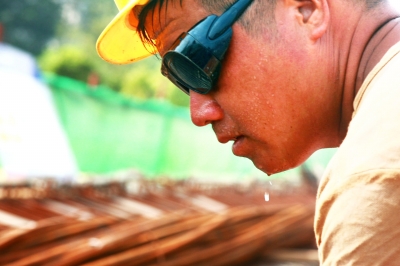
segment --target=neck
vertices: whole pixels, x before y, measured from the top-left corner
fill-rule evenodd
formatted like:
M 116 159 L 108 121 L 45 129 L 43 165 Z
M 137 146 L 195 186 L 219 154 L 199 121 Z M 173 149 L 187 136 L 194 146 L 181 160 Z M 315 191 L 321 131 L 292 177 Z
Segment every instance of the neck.
M 395 44 L 400 41 L 400 19 L 395 19 L 400 16 L 396 13 L 385 3 L 383 3 L 373 11 L 365 13 L 359 17 L 359 21 L 351 36 L 349 46 L 347 57 L 339 60 L 344 60 L 343 69 L 343 87 L 341 117 L 339 132 L 339 138 L 343 140 L 347 133 L 348 126 L 352 118 L 353 108 L 353 102 L 356 95 L 369 73 L 391 47 Z
M 400 17 L 391 18 L 382 25 L 376 32 L 372 37 L 365 49 L 362 57 L 360 62 L 360 66 L 358 70 L 355 91 L 358 92 L 367 76 L 383 57 L 388 50 L 395 44 L 400 41 Z

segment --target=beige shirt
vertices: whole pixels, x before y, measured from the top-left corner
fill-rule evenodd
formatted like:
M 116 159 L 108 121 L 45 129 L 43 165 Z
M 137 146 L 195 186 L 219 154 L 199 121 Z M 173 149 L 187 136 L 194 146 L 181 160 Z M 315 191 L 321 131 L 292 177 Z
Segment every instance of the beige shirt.
M 315 222 L 315 230 L 321 265 L 400 265 L 400 42 L 390 49 L 384 57 L 368 76 L 355 98 L 353 118 L 349 126 L 347 135 L 331 162 L 321 182 L 317 197 L 317 204 Z

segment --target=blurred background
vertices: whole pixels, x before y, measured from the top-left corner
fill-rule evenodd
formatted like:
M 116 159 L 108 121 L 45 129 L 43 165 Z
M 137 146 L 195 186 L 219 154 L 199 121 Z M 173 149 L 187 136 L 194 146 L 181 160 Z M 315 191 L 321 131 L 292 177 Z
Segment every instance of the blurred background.
M 160 60 L 157 55 L 132 65 L 111 65 L 100 59 L 95 50 L 95 42 L 100 33 L 117 12 L 113 1 L 96 2 L 87 0 L 24 0 L 14 1 L 0 0 L 1 45 L 0 56 L 0 74 L 5 77 L 1 80 L 0 139 L 0 181 L 16 181 L 39 177 L 49 177 L 64 181 L 80 181 L 99 176 L 105 179 L 126 173 L 137 172 L 150 178 L 166 176 L 176 179 L 197 178 L 216 181 L 245 181 L 257 179 L 289 179 L 296 183 L 302 167 L 269 177 L 257 170 L 248 159 L 235 157 L 231 151 L 231 144 L 219 144 L 210 127 L 198 128 L 191 124 L 188 107 L 188 97 L 177 89 L 160 74 Z M 335 150 L 318 151 L 302 166 L 319 178 Z
M 319 179 L 336 149 L 320 150 L 299 167 L 270 177 L 255 168 L 248 159 L 236 157 L 231 153 L 231 144 L 220 145 L 210 127 L 198 128 L 191 124 L 188 106 L 190 99 L 160 74 L 160 58 L 154 56 L 133 65 L 111 65 L 100 59 L 94 50 L 97 37 L 118 11 L 113 1 L 69 0 L 0 0 L 0 248 L 2 255 L 0 264 L 31 265 L 71 265 L 86 262 L 98 265 L 230 265 L 318 265 L 312 226 L 316 190 Z M 400 1 L 390 0 L 391 4 L 400 10 Z

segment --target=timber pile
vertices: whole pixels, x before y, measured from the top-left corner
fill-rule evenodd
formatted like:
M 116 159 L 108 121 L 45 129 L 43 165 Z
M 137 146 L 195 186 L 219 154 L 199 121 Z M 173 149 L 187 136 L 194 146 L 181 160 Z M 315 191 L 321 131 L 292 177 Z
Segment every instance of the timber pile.
M 113 183 L 102 185 L 58 186 L 49 184 L 42 186 L 25 185 L 0 187 L 0 265 L 180 265 L 246 265 L 259 255 L 265 255 L 283 248 L 311 248 L 315 242 L 313 232 L 314 195 L 310 195 L 298 193 L 290 196 L 281 194 L 271 195 L 271 202 L 265 202 L 263 189 L 261 185 L 250 187 L 245 190 L 239 186 L 228 185 L 210 186 L 192 183 L 143 181 L 135 193 L 128 193 L 123 183 Z

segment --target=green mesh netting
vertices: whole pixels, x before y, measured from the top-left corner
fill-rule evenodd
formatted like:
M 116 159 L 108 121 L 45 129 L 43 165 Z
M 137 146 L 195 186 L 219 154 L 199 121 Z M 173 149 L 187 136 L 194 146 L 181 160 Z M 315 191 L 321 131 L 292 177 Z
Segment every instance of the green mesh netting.
M 256 169 L 248 159 L 236 157 L 231 153 L 231 144 L 223 145 L 218 143 L 211 127 L 198 128 L 191 123 L 188 109 L 174 106 L 166 102 L 154 101 L 141 102 L 128 99 L 102 86 L 93 88 L 83 83 L 66 78 L 52 75 L 46 75 L 45 80 L 50 85 L 61 120 L 81 172 L 108 173 L 125 169 L 136 169 L 149 176 L 164 175 L 176 178 L 197 177 L 232 181 L 243 180 L 247 178 L 264 178 L 268 176 Z M 299 169 L 294 169 L 275 176 L 275 177 L 298 175 Z M 322 165 L 326 165 L 330 155 L 327 160 L 323 160 Z M 313 159 L 319 163 L 322 161 Z

